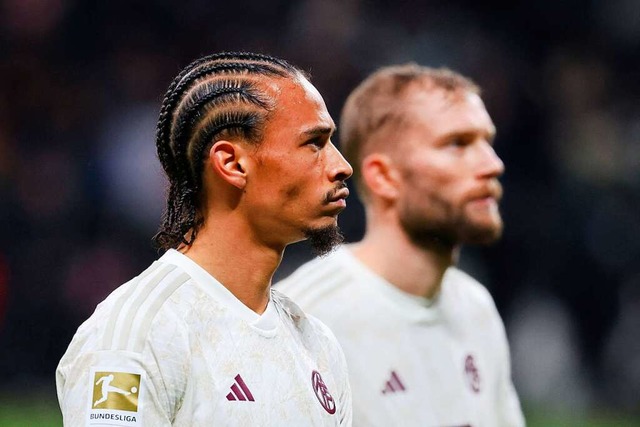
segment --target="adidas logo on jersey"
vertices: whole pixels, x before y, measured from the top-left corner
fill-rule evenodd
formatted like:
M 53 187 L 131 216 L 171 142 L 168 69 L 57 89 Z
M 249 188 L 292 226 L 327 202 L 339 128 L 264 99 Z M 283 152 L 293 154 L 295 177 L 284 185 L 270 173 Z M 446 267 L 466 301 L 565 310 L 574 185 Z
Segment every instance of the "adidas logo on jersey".
M 226 396 L 227 400 L 232 401 L 255 401 L 254 397 L 245 383 L 240 374 L 235 376 L 235 383 L 231 386 L 231 390 Z
M 391 373 L 391 378 L 387 381 L 383 390 L 382 389 L 382 394 L 401 392 L 399 391 L 405 391 L 406 389 L 403 383 L 400 379 L 396 372 L 392 370 Z

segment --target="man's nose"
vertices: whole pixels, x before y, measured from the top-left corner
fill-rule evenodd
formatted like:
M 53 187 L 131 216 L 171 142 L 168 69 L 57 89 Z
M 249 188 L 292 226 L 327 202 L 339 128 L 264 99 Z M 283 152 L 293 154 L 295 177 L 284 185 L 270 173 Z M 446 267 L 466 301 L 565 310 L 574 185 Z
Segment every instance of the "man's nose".
M 494 177 L 498 177 L 502 175 L 505 170 L 505 166 L 503 162 L 496 152 L 493 146 L 487 142 L 484 142 L 481 146 L 481 150 L 482 154 L 481 159 L 481 165 L 480 174 L 483 176 Z
M 330 165 L 329 170 L 330 176 L 332 181 L 343 181 L 349 178 L 353 173 L 353 169 L 336 147 L 330 142 Z

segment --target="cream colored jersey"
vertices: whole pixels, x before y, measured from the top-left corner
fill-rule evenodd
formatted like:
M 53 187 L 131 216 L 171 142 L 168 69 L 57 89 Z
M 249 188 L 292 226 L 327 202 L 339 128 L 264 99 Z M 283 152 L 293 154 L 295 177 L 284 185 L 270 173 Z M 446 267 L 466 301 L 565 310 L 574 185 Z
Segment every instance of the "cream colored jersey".
M 114 291 L 79 328 L 57 369 L 57 389 L 65 426 L 351 426 L 351 399 L 344 356 L 332 332 L 315 318 L 306 315 L 286 297 L 273 290 L 266 311 L 260 316 L 244 305 L 222 285 L 195 263 L 177 251 L 170 250 L 143 273 Z
M 348 247 L 342 247 L 327 257 L 314 260 L 304 265 L 274 287 L 289 296 L 307 312 L 317 316 L 334 331 L 346 355 L 353 399 L 353 426 L 405 426 L 438 427 L 469 426 L 477 427 L 524 426 L 524 421 L 519 402 L 511 381 L 509 349 L 503 324 L 490 295 L 483 286 L 466 274 L 455 268 L 447 269 L 439 295 L 432 300 L 416 297 L 403 292 L 374 273 L 352 255 Z

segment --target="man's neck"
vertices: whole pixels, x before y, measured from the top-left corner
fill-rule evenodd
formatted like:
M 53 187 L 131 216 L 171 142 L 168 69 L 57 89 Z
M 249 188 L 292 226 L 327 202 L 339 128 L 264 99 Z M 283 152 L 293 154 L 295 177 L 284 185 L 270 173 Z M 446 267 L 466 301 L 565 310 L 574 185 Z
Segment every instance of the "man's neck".
M 389 227 L 380 227 L 373 231 L 373 226 L 366 234 L 364 239 L 351 247 L 353 254 L 373 271 L 398 288 L 410 294 L 430 298 L 434 297 L 440 289 L 443 277 L 447 268 L 453 264 L 458 252 L 458 248 L 445 248 L 441 247 L 427 248 L 418 246 L 399 230 Z
M 258 314 L 262 314 L 266 309 L 269 299 L 269 295 L 272 277 L 282 258 L 282 251 L 258 245 L 239 230 L 232 226 L 222 227 L 208 226 L 200 230 L 193 244 L 189 247 L 179 250 L 194 261 L 223 285 L 243 303 Z M 236 236 L 245 236 L 240 239 Z

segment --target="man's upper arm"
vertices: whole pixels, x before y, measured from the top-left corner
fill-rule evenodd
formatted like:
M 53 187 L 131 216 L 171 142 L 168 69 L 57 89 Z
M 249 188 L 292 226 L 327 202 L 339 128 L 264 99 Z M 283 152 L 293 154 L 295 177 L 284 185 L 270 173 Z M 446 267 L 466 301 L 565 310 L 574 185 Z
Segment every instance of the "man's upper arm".
M 498 368 L 500 369 L 499 374 L 498 407 L 498 412 L 500 415 L 500 424 L 508 427 L 520 427 L 525 426 L 524 417 L 521 408 L 519 399 L 512 380 L 511 361 L 509 345 L 505 327 L 503 322 L 497 310 L 494 305 L 495 312 L 497 337 L 498 343 L 496 347 L 500 351 Z
M 67 364 L 58 368 L 56 375 L 59 401 L 65 426 L 87 426 L 105 424 L 128 426 L 166 426 L 171 425 L 164 387 L 155 375 L 159 369 L 143 361 L 141 354 L 122 351 L 109 351 L 86 352 Z

